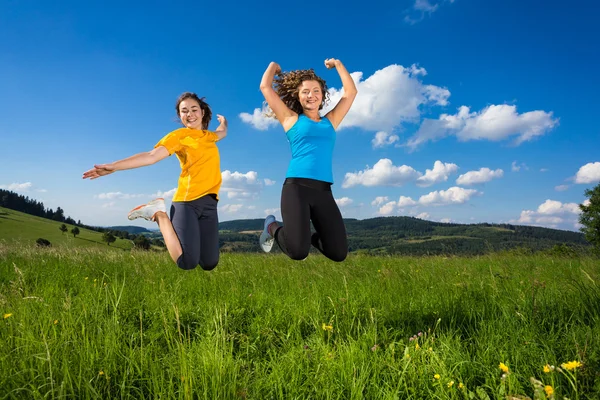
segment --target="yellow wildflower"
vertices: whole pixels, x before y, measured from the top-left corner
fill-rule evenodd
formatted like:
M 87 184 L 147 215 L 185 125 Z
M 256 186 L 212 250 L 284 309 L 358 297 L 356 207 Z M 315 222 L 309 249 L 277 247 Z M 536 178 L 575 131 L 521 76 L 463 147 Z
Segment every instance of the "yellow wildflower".
M 547 364 L 543 367 L 543 371 L 546 373 L 549 373 L 551 370 L 550 366 L 551 365 Z
M 458 388 L 461 389 L 465 388 L 465 385 L 461 382 L 460 384 L 459 382 Z
M 84 280 L 88 280 L 88 277 L 85 277 Z
M 104 375 L 104 373 L 101 369 L 98 374 L 100 376 Z
M 322 329 L 325 331 L 331 331 L 333 330 L 333 326 L 332 325 L 328 325 L 325 323 L 322 324 Z
M 10 313 L 7 313 L 3 315 L 3 318 L 6 319 L 12 316 L 14 314 Z
M 438 380 L 442 377 L 438 374 L 435 374 L 434 377 L 434 379 Z
M 420 347 L 418 343 L 415 344 L 415 349 L 418 350 L 420 349 Z
M 58 324 L 58 320 L 54 320 L 54 322 L 53 322 L 55 325 Z
M 410 354 L 406 353 L 408 354 L 405 354 L 405 358 L 408 359 L 410 358 Z
M 500 361 L 499 367 L 504 373 L 508 373 L 509 371 L 509 370 L 508 366 L 501 362 Z
M 578 361 L 572 361 L 565 363 L 561 364 L 562 367 L 567 370 L 573 370 L 577 368 L 582 366 L 582 364 Z
M 546 385 L 544 388 L 544 390 L 547 396 L 549 397 L 553 395 L 554 391 L 554 390 L 551 385 Z
M 454 385 L 454 381 L 450 381 L 447 383 L 447 387 L 450 388 Z

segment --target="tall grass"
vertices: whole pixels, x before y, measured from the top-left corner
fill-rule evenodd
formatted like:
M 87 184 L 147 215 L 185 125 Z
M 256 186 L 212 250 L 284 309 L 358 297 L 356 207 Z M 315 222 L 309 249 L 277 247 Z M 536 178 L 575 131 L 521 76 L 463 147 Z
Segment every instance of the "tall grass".
M 305 262 L 294 262 L 281 255 L 223 254 L 219 267 L 211 272 L 178 270 L 165 253 L 121 252 L 71 248 L 42 249 L 0 245 L 0 399 L 102 398 L 253 399 L 434 399 L 546 397 L 552 388 L 554 398 L 589 399 L 600 398 L 600 264 L 597 259 L 502 254 L 472 258 L 433 258 L 352 256 L 343 263 L 334 263 L 313 254 Z

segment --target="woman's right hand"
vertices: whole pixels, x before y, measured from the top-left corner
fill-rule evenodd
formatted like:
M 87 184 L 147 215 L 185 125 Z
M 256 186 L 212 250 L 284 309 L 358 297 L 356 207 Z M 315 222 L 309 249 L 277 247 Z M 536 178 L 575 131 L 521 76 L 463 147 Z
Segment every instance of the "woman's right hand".
M 271 62 L 270 67 L 274 69 L 274 71 L 275 75 L 280 73 L 281 72 L 281 68 L 279 64 L 275 62 Z
M 103 164 L 95 165 L 93 166 L 95 167 L 85 172 L 84 173 L 82 179 L 96 179 L 102 176 L 108 175 L 116 171 L 116 167 L 111 163 L 107 164 Z

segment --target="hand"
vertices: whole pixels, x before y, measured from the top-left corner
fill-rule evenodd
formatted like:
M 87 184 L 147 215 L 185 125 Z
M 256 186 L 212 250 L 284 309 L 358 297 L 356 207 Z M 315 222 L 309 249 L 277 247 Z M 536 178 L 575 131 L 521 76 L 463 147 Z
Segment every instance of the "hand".
M 227 127 L 228 122 L 227 121 L 225 117 L 221 115 L 217 114 L 217 118 L 219 122 L 219 123 L 225 127 Z
M 281 73 L 281 68 L 279 64 L 275 62 L 271 62 L 271 65 L 274 69 L 275 76 L 276 75 L 280 73 Z
M 336 66 L 336 62 L 339 61 L 333 58 L 329 58 L 331 59 L 326 59 L 324 62 L 325 66 L 329 69 L 335 68 Z
M 96 179 L 102 176 L 108 175 L 116 171 L 116 167 L 112 164 L 107 164 L 93 165 L 95 167 L 85 172 L 84 173 L 82 178 L 85 179 L 89 178 L 90 180 Z

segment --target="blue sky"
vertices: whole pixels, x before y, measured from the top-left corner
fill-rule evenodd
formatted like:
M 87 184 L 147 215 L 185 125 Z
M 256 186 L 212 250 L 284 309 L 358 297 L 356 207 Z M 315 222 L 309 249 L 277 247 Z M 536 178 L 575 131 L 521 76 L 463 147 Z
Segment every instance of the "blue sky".
M 42 201 L 49 208 L 63 207 L 66 215 L 92 225 L 126 225 L 128 210 L 157 196 L 171 196 L 176 185 L 180 166 L 174 156 L 147 168 L 120 172 L 94 181 L 83 181 L 80 176 L 95 163 L 111 162 L 152 148 L 161 137 L 178 127 L 173 103 L 181 92 L 192 91 L 206 97 L 214 112 L 228 117 L 230 134 L 219 144 L 224 182 L 219 207 L 220 219 L 260 218 L 271 212 L 279 216 L 280 192 L 291 153 L 282 128 L 262 117 L 261 76 L 270 61 L 277 61 L 284 70 L 312 68 L 328 82 L 334 105 L 342 85 L 336 72 L 324 69 L 323 59 L 340 58 L 355 79 L 360 93 L 339 131 L 334 156 L 334 194 L 345 217 L 363 219 L 383 215 L 410 215 L 433 221 L 515 223 L 577 230 L 578 204 L 585 200 L 584 190 L 600 182 L 600 129 L 597 122 L 600 60 L 599 4 L 589 1 L 570 6 L 564 3 L 535 1 L 421 0 L 366 3 L 331 1 L 302 8 L 298 2 L 104 2 L 4 0 L 0 7 L 0 132 L 3 153 L 0 163 L 0 186 Z M 134 221 L 136 225 L 154 227 L 150 223 Z

